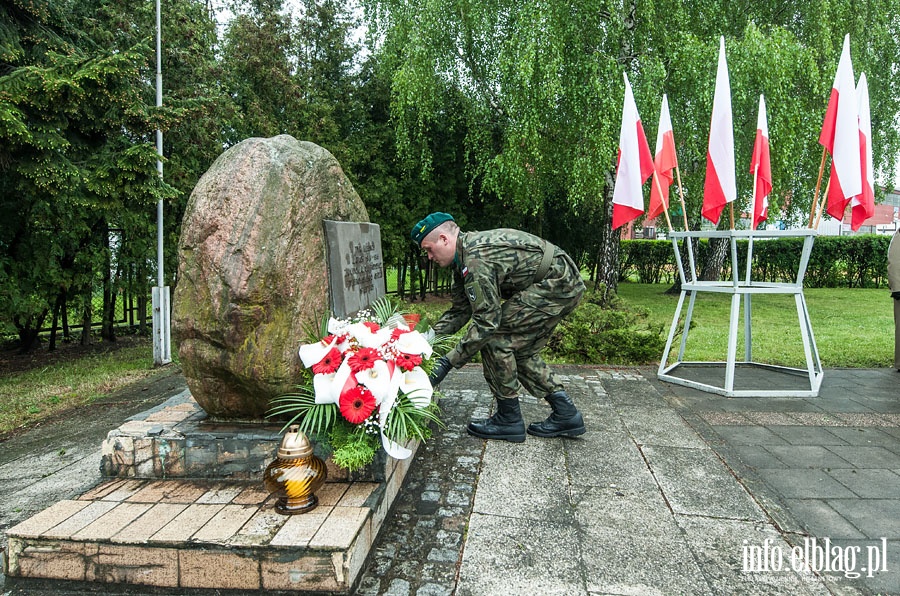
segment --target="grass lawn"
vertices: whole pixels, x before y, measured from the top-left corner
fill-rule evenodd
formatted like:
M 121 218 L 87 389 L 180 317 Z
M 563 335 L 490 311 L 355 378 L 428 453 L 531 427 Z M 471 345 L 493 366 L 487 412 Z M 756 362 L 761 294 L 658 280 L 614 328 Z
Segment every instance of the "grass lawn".
M 894 329 L 892 303 L 887 289 L 862 289 L 827 288 L 804 290 L 813 332 L 823 367 L 844 367 L 873 368 L 891 366 L 893 358 Z M 806 368 L 805 359 L 794 297 L 789 295 L 754 295 L 752 301 L 752 361 L 795 367 Z M 699 292 L 695 303 L 685 356 L 686 361 L 726 361 L 731 295 Z M 668 284 L 621 283 L 618 295 L 630 304 L 644 307 L 649 311 L 651 322 L 663 325 L 667 335 L 677 306 L 678 295 L 667 295 Z M 738 360 L 744 356 L 743 304 L 738 336 Z M 677 357 L 679 334 L 669 359 L 670 363 Z M 682 322 L 689 301 L 687 295 L 682 313 Z
M 111 346 L 96 343 L 90 350 L 78 350 L 77 346 L 62 346 L 58 352 L 40 354 L 47 360 L 35 366 L 21 365 L 0 375 L 0 436 L 21 426 L 41 420 L 70 408 L 81 405 L 154 373 L 152 346 L 150 338 L 125 337 Z M 22 360 L 26 358 L 4 354 L 5 359 Z M 79 353 L 66 355 L 66 351 Z

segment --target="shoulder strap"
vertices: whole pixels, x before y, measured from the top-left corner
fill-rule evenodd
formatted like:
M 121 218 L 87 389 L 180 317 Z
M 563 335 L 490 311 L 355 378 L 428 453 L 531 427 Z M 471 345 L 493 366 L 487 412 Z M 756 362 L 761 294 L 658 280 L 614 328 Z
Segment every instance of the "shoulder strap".
M 542 260 L 535 274 L 533 283 L 538 283 L 545 278 L 550 269 L 555 252 L 555 246 L 547 241 L 543 241 L 543 255 Z

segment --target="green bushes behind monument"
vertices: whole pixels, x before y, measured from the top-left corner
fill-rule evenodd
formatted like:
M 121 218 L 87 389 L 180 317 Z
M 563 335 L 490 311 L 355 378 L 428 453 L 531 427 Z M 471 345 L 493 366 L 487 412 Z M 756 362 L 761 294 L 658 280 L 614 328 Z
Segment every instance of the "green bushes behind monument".
M 890 236 L 862 234 L 850 236 L 820 236 L 815 239 L 804 283 L 805 287 L 881 288 L 887 286 L 887 252 Z M 671 240 L 622 240 L 620 254 L 619 279 L 637 281 L 643 283 L 672 283 L 677 277 L 677 268 Z M 802 238 L 754 239 L 751 279 L 764 282 L 790 282 L 795 281 L 803 242 Z M 747 240 L 737 240 L 739 276 L 744 277 L 746 273 Z M 702 263 L 708 250 L 708 239 L 701 239 L 696 246 L 696 262 Z M 731 260 L 730 249 L 723 262 L 722 279 L 731 279 Z

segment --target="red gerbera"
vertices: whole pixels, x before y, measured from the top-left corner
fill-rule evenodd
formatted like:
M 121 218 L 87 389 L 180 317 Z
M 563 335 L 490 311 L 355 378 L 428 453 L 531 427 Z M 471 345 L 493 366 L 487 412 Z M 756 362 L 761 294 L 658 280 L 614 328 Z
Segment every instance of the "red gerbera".
M 377 323 L 370 321 L 364 321 L 363 324 L 365 326 L 373 333 L 375 333 L 380 330 L 380 325 Z
M 348 363 L 354 373 L 357 373 L 373 367 L 375 362 L 376 361 L 381 359 L 380 353 L 376 349 L 364 347 L 360 349 L 348 359 Z
M 411 331 L 410 330 L 398 328 L 395 328 L 392 332 L 391 336 L 391 340 L 395 341 L 403 334 L 408 333 Z
M 311 367 L 314 374 L 328 374 L 333 373 L 338 370 L 342 360 L 340 351 L 334 346 L 325 356 L 322 360 L 315 364 Z
M 422 356 L 417 354 L 399 353 L 396 359 L 396 362 L 399 367 L 405 371 L 410 371 L 415 367 L 422 363 Z
M 342 416 L 353 424 L 359 424 L 366 420 L 371 414 L 375 408 L 375 397 L 367 388 L 362 385 L 358 385 L 341 394 L 339 401 L 339 406 Z

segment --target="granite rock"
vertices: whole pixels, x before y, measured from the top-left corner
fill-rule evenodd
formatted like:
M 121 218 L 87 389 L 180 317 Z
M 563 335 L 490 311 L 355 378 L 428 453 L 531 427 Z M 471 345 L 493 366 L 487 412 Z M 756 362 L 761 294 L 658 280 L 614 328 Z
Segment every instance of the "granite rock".
M 328 307 L 328 284 L 323 220 L 368 222 L 367 210 L 332 154 L 313 143 L 298 141 L 286 134 L 270 138 L 250 138 L 226 150 L 199 180 L 186 207 L 178 249 L 179 263 L 173 302 L 173 331 L 188 387 L 199 405 L 213 418 L 250 421 L 263 419 L 273 398 L 292 390 L 302 367 L 297 352 L 310 324 L 315 329 Z

